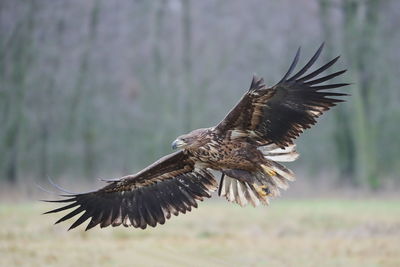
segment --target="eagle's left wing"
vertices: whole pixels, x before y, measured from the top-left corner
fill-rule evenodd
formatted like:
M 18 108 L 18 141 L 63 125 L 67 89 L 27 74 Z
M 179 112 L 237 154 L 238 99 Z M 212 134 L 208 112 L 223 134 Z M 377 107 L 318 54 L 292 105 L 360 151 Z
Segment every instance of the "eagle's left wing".
M 242 137 L 262 145 L 270 143 L 274 143 L 282 148 L 288 145 L 306 129 L 316 123 L 316 118 L 320 116 L 325 111 L 336 105 L 336 103 L 345 101 L 334 97 L 347 95 L 343 93 L 324 91 L 348 85 L 344 83 L 321 85 L 321 83 L 328 81 L 337 76 L 343 74 L 346 70 L 339 71 L 320 78 L 315 78 L 320 74 L 329 68 L 337 61 L 339 57 L 337 57 L 321 67 L 307 75 L 304 75 L 307 71 L 315 62 L 321 53 L 323 47 L 323 43 L 315 54 L 304 67 L 291 77 L 290 76 L 298 61 L 300 53 L 299 49 L 289 69 L 282 79 L 274 87 L 267 87 L 262 78 L 253 77 L 249 91 L 245 94 L 239 102 L 219 124 L 214 129 L 221 135 L 231 134 L 233 138 Z
M 129 175 L 117 180 L 110 181 L 108 185 L 96 191 L 80 194 L 73 194 L 63 195 L 66 199 L 49 201 L 47 202 L 67 203 L 67 205 L 45 213 L 53 213 L 75 208 L 55 223 L 64 221 L 82 213 L 80 217 L 73 223 L 69 229 L 73 229 L 89 219 L 90 221 L 85 230 L 87 230 L 99 224 L 102 228 L 110 225 L 115 226 L 121 225 L 138 227 L 145 229 L 148 225 L 155 227 L 157 223 L 162 224 L 173 215 L 190 211 L 192 207 L 197 207 L 197 201 L 210 196 L 210 192 L 216 190 L 217 184 L 212 174 L 205 169 L 195 169 L 193 160 L 182 150 L 162 158 L 156 162 L 135 175 Z

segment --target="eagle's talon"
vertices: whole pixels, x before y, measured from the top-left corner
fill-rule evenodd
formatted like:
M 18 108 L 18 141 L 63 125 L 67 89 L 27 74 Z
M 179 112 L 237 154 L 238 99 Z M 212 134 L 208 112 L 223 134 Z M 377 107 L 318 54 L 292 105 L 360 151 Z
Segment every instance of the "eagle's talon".
M 254 187 L 258 194 L 263 197 L 268 196 L 269 196 L 271 192 L 267 185 L 262 185 L 260 186 L 256 184 L 254 184 Z
M 266 194 L 268 197 L 271 193 L 271 191 L 268 186 L 265 186 L 265 188 L 263 188 L 263 190 Z

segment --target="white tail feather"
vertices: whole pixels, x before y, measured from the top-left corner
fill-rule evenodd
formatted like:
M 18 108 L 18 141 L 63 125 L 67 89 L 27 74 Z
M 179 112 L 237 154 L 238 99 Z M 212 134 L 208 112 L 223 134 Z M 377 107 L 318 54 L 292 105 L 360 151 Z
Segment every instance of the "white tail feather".
M 244 206 L 250 203 L 253 207 L 259 206 L 261 202 L 267 205 L 269 204 L 267 196 L 262 197 L 255 193 L 248 183 L 243 182 L 225 175 L 221 185 L 221 196 L 225 196 L 228 201 L 237 203 L 241 206 Z
M 279 178 L 275 176 L 272 176 L 272 178 L 275 184 L 280 188 L 284 190 L 288 189 L 289 186 L 287 182 L 286 181 Z
M 294 144 L 288 146 L 283 149 L 274 144 L 258 147 L 258 150 L 262 152 L 265 158 L 271 160 L 281 162 L 290 162 L 296 160 L 299 156 L 299 155 L 296 150 L 296 145 Z
M 273 163 L 275 164 L 271 167 L 273 171 L 277 172 L 276 173 L 284 178 L 289 181 L 295 181 L 295 176 L 293 172 L 289 169 L 288 169 L 282 165 L 278 163 Z
M 241 183 L 238 181 L 237 180 L 237 184 L 238 190 L 237 188 L 238 195 L 238 199 L 237 197 L 238 203 L 239 205 L 244 206 L 248 203 L 248 202 L 245 196 L 245 192 L 246 186 Z
M 235 180 L 231 180 L 230 184 L 229 189 L 228 195 L 229 201 L 234 201 L 236 200 L 237 192 L 237 184 Z
M 221 196 L 225 196 L 226 199 L 231 202 L 234 202 L 242 206 L 244 206 L 250 203 L 254 206 L 259 206 L 260 202 L 255 194 L 248 184 L 240 181 L 236 179 L 225 175 L 224 179 L 221 185 L 222 186 L 221 191 Z
M 250 187 L 246 182 L 246 186 L 247 190 L 246 192 L 248 192 L 249 196 L 249 200 L 251 204 L 255 207 L 260 205 L 260 202 L 254 191 L 250 188 Z

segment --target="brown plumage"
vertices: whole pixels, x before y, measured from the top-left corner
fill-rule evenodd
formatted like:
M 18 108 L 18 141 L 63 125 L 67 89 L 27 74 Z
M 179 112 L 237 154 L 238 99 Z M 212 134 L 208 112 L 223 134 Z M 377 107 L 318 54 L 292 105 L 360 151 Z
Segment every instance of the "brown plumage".
M 348 85 L 344 83 L 322 85 L 320 84 L 342 74 L 346 71 L 339 71 L 321 78 L 315 78 L 332 66 L 340 58 L 337 57 L 311 73 L 304 75 L 315 62 L 321 53 L 323 46 L 322 44 L 315 54 L 304 67 L 291 76 L 301 54 L 299 49 L 288 71 L 276 85 L 267 88 L 262 78 L 253 77 L 250 88 L 239 102 L 217 126 L 195 130 L 179 137 L 173 143 L 173 148 L 180 148 L 180 150 L 162 158 L 140 172 L 114 180 L 110 180 L 106 186 L 96 191 L 79 194 L 66 194 L 62 200 L 53 200 L 48 202 L 66 203 L 66 206 L 52 210 L 46 213 L 58 212 L 75 208 L 55 223 L 69 219 L 81 213 L 80 217 L 71 225 L 70 230 L 90 219 L 87 230 L 97 225 L 101 227 L 125 225 L 143 228 L 165 223 L 166 219 L 197 207 L 197 202 L 209 197 L 219 186 L 210 170 L 222 172 L 218 194 L 243 206 L 249 204 L 256 206 L 260 203 L 268 204 L 269 197 L 279 196 L 279 189 L 287 189 L 289 181 L 294 181 L 294 173 L 279 163 L 295 160 L 298 156 L 293 140 L 305 130 L 316 123 L 316 119 L 324 112 L 344 100 L 335 98 L 347 94 L 325 91 Z

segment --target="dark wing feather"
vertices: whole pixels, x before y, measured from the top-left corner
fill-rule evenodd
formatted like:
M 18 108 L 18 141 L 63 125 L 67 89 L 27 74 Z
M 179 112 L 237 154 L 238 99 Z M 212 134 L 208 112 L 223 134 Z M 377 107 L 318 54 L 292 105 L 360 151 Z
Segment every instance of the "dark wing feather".
M 323 90 L 329 90 L 348 85 L 347 83 L 342 83 L 323 85 L 319 85 L 344 73 L 346 70 L 339 71 L 321 78 L 313 79 L 330 67 L 337 61 L 339 57 L 335 58 L 321 67 L 307 75 L 303 76 L 315 62 L 318 58 L 323 48 L 323 43 L 312 58 L 307 62 L 303 68 L 291 77 L 289 77 L 295 68 L 299 58 L 300 52 L 300 48 L 297 53 L 287 72 L 278 84 L 268 88 L 264 83 L 262 78 L 253 77 L 249 91 L 245 94 L 239 102 L 216 127 L 215 130 L 221 135 L 226 135 L 230 134 L 232 138 L 245 138 L 258 144 L 263 145 L 269 143 L 274 143 L 282 147 L 287 146 L 306 129 L 316 123 L 316 119 L 324 112 L 343 100 L 334 97 L 348 95 L 342 93 L 322 91 Z
M 53 200 L 48 202 L 68 203 L 63 207 L 55 209 L 45 213 L 55 213 L 75 208 L 55 223 L 60 223 L 82 213 L 78 219 L 71 225 L 70 230 L 90 219 L 86 231 L 100 224 L 100 227 L 115 226 L 121 225 L 139 227 L 144 229 L 149 225 L 154 227 L 158 224 L 164 224 L 166 220 L 170 218 L 172 214 L 185 213 L 193 207 L 197 207 L 197 201 L 211 196 L 210 192 L 216 190 L 217 184 L 211 173 L 204 169 L 194 169 L 194 162 L 182 150 L 161 159 L 135 175 L 130 175 L 108 183 L 105 187 L 97 191 L 81 194 L 62 195 L 67 199 Z

